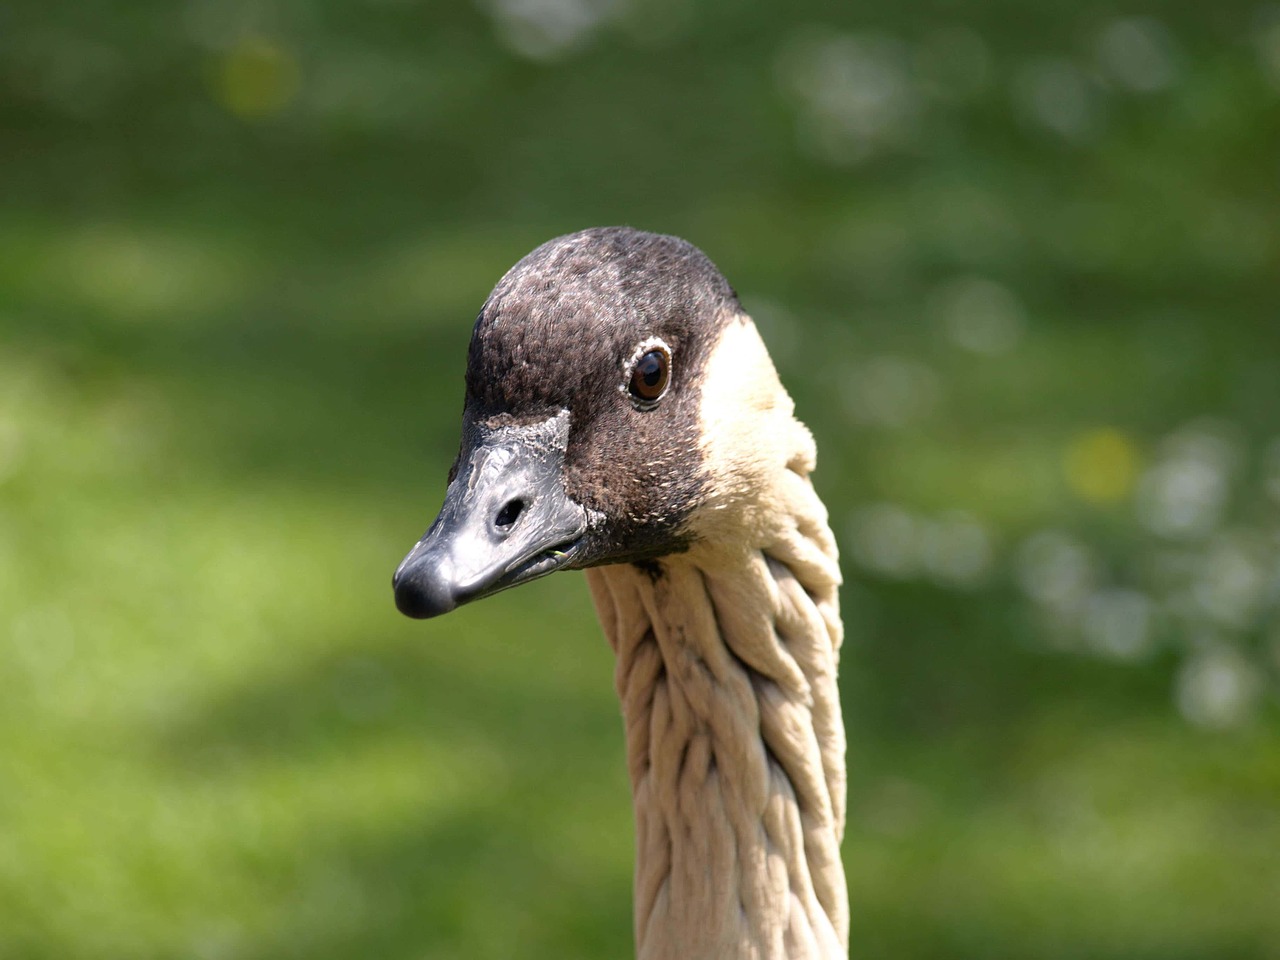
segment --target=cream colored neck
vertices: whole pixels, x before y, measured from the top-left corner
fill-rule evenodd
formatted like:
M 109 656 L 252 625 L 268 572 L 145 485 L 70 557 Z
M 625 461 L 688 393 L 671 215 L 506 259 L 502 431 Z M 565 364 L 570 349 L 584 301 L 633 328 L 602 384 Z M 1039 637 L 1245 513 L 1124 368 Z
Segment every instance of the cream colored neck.
M 836 681 L 840 628 L 834 544 L 821 506 L 803 474 L 787 472 L 792 504 L 802 508 L 773 529 L 763 547 L 726 552 L 700 546 L 647 568 L 624 564 L 586 571 L 601 622 L 616 653 L 616 684 L 624 715 L 637 830 L 635 924 L 638 957 L 642 960 L 826 960 L 847 957 L 848 916 L 845 881 L 839 854 L 845 803 L 844 737 Z

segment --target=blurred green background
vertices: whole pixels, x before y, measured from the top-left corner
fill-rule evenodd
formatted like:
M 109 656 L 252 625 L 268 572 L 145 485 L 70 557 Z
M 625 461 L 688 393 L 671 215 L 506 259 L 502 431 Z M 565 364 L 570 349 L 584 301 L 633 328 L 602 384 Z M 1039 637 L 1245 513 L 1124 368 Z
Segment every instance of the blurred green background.
M 457 440 L 464 350 L 475 311 L 506 267 L 543 239 L 588 225 L 623 223 L 687 236 L 716 259 L 758 321 L 821 451 L 817 480 L 843 547 L 848 635 L 841 674 L 850 744 L 849 869 L 855 958 L 1280 958 L 1280 6 L 916 0 L 850 5 L 640 0 L 485 0 L 447 5 L 384 0 L 10 3 L 0 10 L 0 958 L 582 958 L 630 956 L 631 819 L 610 661 L 579 574 L 561 575 L 422 625 L 393 611 L 390 572 L 435 514 Z

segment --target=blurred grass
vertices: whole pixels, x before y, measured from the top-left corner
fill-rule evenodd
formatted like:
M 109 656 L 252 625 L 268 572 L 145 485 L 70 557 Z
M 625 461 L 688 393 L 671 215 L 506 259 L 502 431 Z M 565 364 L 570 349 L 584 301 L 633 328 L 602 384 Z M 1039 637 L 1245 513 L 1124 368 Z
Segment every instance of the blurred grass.
M 623 957 L 630 952 L 631 815 L 608 658 L 578 575 L 553 578 L 424 626 L 399 619 L 390 604 L 389 572 L 434 513 L 456 443 L 463 354 L 473 314 L 500 273 L 538 241 L 589 224 L 624 222 L 688 236 L 717 260 L 759 319 L 822 454 L 817 480 L 845 546 L 849 635 L 842 677 L 851 747 L 849 865 L 855 957 L 1272 958 L 1280 957 L 1280 762 L 1276 572 L 1254 612 L 1224 625 L 1143 579 L 1170 557 L 1213 558 L 1214 537 L 1257 536 L 1276 558 L 1280 524 L 1255 479 L 1280 413 L 1277 303 L 1275 22 L 1263 7 L 1162 7 L 1174 78 L 1157 92 L 1134 93 L 1097 64 L 1097 37 L 1130 12 L 1108 4 L 914 3 L 876 9 L 663 4 L 618 8 L 562 49 L 499 5 L 431 10 L 396 3 L 39 5 L 8 6 L 0 48 L 0 786 L 0 957 Z M 1191 540 L 1163 539 L 1144 525 L 1134 489 L 1107 503 L 1082 497 L 1064 464 L 1083 437 L 1116 430 L 1147 479 L 1175 429 L 1207 416 L 1235 431 L 1241 458 L 1219 526 Z M 1094 655 L 1024 588 L 1020 545 L 1039 530 L 1069 531 L 1092 555 L 1100 582 L 1149 592 L 1153 611 L 1147 652 L 1130 659 Z M 956 510 L 981 526 L 990 558 L 969 581 L 882 566 L 859 535 L 860 508 L 887 501 L 908 512 L 919 535 Z M 863 140 L 813 141 L 814 107 L 787 77 L 836 50 L 872 94 L 919 82 L 900 114 L 854 113 Z M 940 315 L 955 284 L 980 278 L 1013 296 L 1017 342 L 993 353 L 959 348 Z M 1196 657 L 1221 647 L 1239 652 L 1263 690 L 1226 724 L 1197 726 L 1183 705 Z M 926 92 L 947 51 L 976 35 L 987 66 L 972 93 Z M 1085 115 L 1036 111 L 1038 76 L 1074 78 L 1083 77 Z

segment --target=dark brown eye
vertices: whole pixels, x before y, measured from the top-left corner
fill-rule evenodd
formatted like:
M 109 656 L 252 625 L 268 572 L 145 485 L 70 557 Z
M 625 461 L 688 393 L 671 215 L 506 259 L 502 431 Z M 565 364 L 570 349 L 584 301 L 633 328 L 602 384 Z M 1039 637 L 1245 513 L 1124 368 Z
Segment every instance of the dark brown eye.
M 666 390 L 669 379 L 669 356 L 665 350 L 655 348 L 643 354 L 633 367 L 629 384 L 629 391 L 636 400 L 646 404 L 654 403 L 662 397 Z

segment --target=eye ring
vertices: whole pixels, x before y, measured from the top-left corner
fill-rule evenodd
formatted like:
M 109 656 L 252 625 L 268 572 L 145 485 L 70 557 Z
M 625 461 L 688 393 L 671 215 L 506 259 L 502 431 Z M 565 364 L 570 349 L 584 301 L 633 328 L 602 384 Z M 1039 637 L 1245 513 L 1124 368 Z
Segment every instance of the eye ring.
M 671 353 L 666 344 L 655 338 L 643 343 L 638 347 L 629 365 L 624 388 L 637 407 L 643 410 L 652 409 L 665 396 L 670 384 Z

